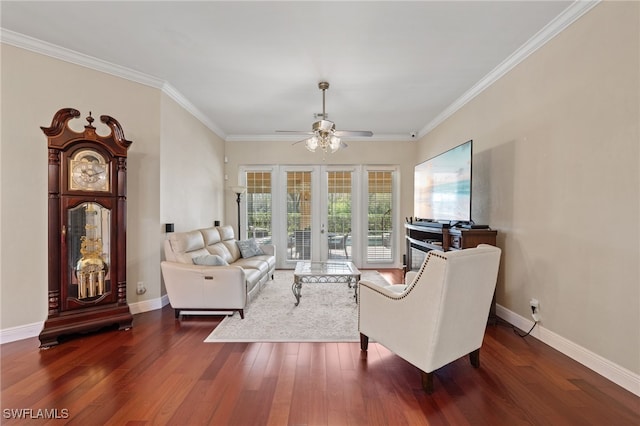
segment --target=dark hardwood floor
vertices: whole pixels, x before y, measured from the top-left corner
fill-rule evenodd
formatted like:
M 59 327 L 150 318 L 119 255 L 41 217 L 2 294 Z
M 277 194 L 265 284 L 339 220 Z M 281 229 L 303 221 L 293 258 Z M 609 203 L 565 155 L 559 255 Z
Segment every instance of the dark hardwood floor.
M 465 357 L 437 371 L 434 378 L 435 390 L 430 396 L 422 391 L 419 371 L 377 343 L 370 343 L 368 353 L 362 353 L 357 343 L 203 343 L 204 339 L 220 321 L 221 317 L 188 317 L 180 321 L 174 319 L 173 310 L 168 306 L 161 310 L 136 315 L 130 331 L 113 330 L 76 337 L 48 350 L 39 350 L 37 337 L 1 345 L 1 386 L 2 424 L 149 425 L 574 425 L 640 425 L 640 398 L 625 390 L 531 337 L 521 338 L 506 324 L 489 325 L 480 355 L 480 369 L 473 369 Z M 32 417 L 58 415 L 61 419 L 14 419 L 18 413 Z

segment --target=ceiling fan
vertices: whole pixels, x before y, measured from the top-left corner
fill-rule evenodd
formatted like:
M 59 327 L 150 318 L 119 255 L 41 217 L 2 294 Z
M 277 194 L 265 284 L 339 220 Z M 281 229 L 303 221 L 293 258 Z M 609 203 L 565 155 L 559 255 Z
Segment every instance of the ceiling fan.
M 321 119 L 313 123 L 311 131 L 288 131 L 278 130 L 277 133 L 282 133 L 306 135 L 310 135 L 310 137 L 299 141 L 293 144 L 304 142 L 307 149 L 314 152 L 319 148 L 325 152 L 334 152 L 347 146 L 340 138 L 352 136 L 370 137 L 374 134 L 370 131 L 361 131 L 339 130 L 335 130 L 335 123 L 327 119 L 328 116 L 325 110 L 325 93 L 329 86 L 328 82 L 322 81 L 317 85 L 322 92 L 322 101 L 323 103 L 322 114 L 315 115 Z

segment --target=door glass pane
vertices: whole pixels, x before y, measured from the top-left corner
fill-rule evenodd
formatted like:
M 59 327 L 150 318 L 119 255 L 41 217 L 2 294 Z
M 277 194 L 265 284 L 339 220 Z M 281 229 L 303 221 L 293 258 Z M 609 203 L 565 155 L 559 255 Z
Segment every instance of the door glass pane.
M 392 234 L 392 218 L 391 214 L 392 202 L 392 183 L 393 171 L 368 171 L 368 232 L 366 244 L 367 244 L 367 262 L 392 261 L 391 241 L 393 241 Z
M 246 172 L 246 178 L 247 194 L 246 192 L 247 212 L 248 238 L 255 238 L 259 244 L 270 244 L 272 240 L 272 186 L 271 171 L 258 171 L 256 172 Z
M 328 181 L 327 231 L 328 245 L 328 252 L 327 259 L 334 260 L 338 259 L 347 260 L 351 260 L 351 235 L 352 201 L 352 173 L 348 171 L 331 171 L 327 173 Z
M 287 260 L 311 260 L 311 172 L 305 171 L 289 171 L 287 174 L 287 199 L 286 204 L 288 243 Z
M 68 297 L 84 300 L 92 300 L 110 292 L 110 225 L 110 210 L 95 202 L 86 202 L 68 210 L 67 237 L 67 247 L 68 271 L 69 275 L 68 280 L 69 285 L 67 291 Z

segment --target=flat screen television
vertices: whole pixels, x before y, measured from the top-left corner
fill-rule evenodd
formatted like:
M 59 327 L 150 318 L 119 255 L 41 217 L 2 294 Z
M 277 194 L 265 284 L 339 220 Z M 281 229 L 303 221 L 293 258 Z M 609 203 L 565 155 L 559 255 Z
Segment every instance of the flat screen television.
M 414 179 L 414 216 L 419 219 L 440 222 L 466 222 L 471 223 L 471 195 L 472 167 L 472 139 L 426 161 L 415 166 Z

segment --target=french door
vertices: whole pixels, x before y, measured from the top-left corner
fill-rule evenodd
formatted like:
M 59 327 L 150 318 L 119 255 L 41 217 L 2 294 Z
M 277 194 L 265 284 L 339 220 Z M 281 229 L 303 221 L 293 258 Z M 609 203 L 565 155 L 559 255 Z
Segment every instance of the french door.
M 327 166 L 312 166 L 310 167 L 285 167 L 283 171 L 286 198 L 284 207 L 287 233 L 287 249 L 284 255 L 287 262 L 294 264 L 299 260 L 318 261 L 353 261 L 353 240 L 351 236 L 354 225 L 354 200 L 353 169 L 336 168 Z
M 312 165 L 308 166 L 275 166 L 260 170 L 248 166 L 241 168 L 239 180 L 247 185 L 246 204 L 242 221 L 248 236 L 263 242 L 271 241 L 276 244 L 278 268 L 293 268 L 298 261 L 353 261 L 358 267 L 399 266 L 397 243 L 393 231 L 394 217 L 392 213 L 394 204 L 398 204 L 395 177 L 397 171 L 393 168 L 384 169 L 361 166 L 341 166 Z

